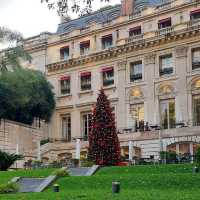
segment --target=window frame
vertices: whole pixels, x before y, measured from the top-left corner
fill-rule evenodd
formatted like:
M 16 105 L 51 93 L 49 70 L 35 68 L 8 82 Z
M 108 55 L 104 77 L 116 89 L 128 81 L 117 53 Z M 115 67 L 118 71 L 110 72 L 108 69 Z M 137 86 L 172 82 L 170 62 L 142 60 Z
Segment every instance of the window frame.
M 111 34 L 106 35 L 102 36 L 101 41 L 102 49 L 104 50 L 112 47 L 113 45 L 113 35 Z M 106 45 L 106 40 L 110 40 L 110 44 L 108 45 Z
M 88 111 L 84 111 L 86 112 L 82 112 L 81 115 L 81 133 L 83 134 L 81 134 L 83 138 L 84 141 L 88 141 L 89 134 L 91 130 L 91 124 L 89 123 L 92 123 L 92 112 Z M 84 116 L 86 116 L 87 123 L 87 127 L 84 126 L 86 125 L 84 119 L 85 121 Z
M 91 72 L 81 72 L 80 77 L 80 91 L 88 91 L 92 89 L 92 76 Z M 83 80 L 84 78 L 87 79 L 85 78 L 90 78 L 89 82 L 88 80 L 89 83 L 85 84 L 82 83 L 85 81 L 87 82 L 87 80 Z
M 129 73 L 130 71 L 129 76 L 130 74 L 129 78 L 130 76 L 130 82 L 135 82 L 142 81 L 143 79 L 143 61 L 141 60 L 137 60 L 139 61 L 130 62 L 129 67 Z M 134 73 L 135 69 L 134 67 L 139 65 L 140 65 L 141 65 L 141 73 Z M 132 72 L 133 70 L 133 74 Z
M 61 47 L 60 50 L 60 59 L 63 60 L 68 60 L 70 56 L 70 51 L 69 46 L 63 46 L 65 47 Z M 65 50 L 69 51 L 68 52 L 68 54 L 66 58 L 65 56 L 65 52 L 64 54 Z
M 60 77 L 59 84 L 60 90 L 59 90 L 61 95 L 64 95 L 62 96 L 67 95 L 71 93 L 71 78 L 68 74 L 68 76 L 64 76 Z M 62 86 L 62 82 L 66 82 L 64 81 L 69 82 L 65 84 L 67 85 L 68 83 L 68 87 L 67 87 L 63 89 L 67 91 L 68 92 L 63 92 Z
M 114 67 L 106 67 L 108 68 L 103 68 L 102 71 L 102 83 L 103 87 L 108 87 L 113 86 L 115 82 L 114 77 L 115 76 Z M 110 73 L 108 72 L 112 72 L 113 75 L 111 77 L 113 78 L 107 78 L 109 77 L 108 74 L 106 76 L 106 73 Z
M 159 56 L 158 61 L 159 59 L 159 76 L 161 77 L 166 76 L 170 76 L 170 75 L 174 74 L 175 68 L 174 69 L 173 54 L 171 53 L 167 53 L 169 54 L 164 54 Z M 162 60 L 167 58 L 171 58 L 171 66 L 169 67 L 165 67 L 167 66 L 163 65 Z
M 64 141 L 71 142 L 72 140 L 72 130 L 71 132 L 72 125 L 71 127 L 72 123 L 71 118 L 71 114 L 69 113 L 66 114 L 61 116 L 61 126 L 62 134 L 62 138 Z M 66 117 L 66 122 L 65 127 L 64 126 L 63 121 Z M 64 129 L 65 128 L 66 128 L 65 131 L 66 131 L 64 134 Z

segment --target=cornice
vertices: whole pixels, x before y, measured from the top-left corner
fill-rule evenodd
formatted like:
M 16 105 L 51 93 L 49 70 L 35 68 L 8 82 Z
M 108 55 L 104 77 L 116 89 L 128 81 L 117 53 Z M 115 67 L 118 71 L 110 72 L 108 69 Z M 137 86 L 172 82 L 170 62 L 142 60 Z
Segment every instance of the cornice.
M 176 31 L 172 31 L 172 32 L 165 35 L 154 36 L 154 37 L 137 41 L 125 44 L 118 46 L 116 46 L 107 50 L 102 51 L 88 55 L 88 56 L 71 59 L 67 60 L 68 61 L 63 61 L 51 64 L 49 64 L 46 66 L 49 73 L 77 66 L 82 65 L 89 63 L 94 62 L 115 58 L 122 55 L 123 54 L 144 49 L 161 45 L 180 40 L 181 39 L 190 38 L 191 36 L 195 36 L 199 35 L 200 31 L 200 27 L 198 25 L 190 28 L 186 28 L 182 30 Z
M 111 29 L 116 29 L 121 27 L 126 26 L 133 23 L 134 22 L 143 21 L 147 21 L 145 20 L 151 19 L 160 15 L 165 14 L 169 12 L 180 11 L 180 9 L 183 9 L 200 3 L 198 0 L 196 1 L 190 2 L 186 4 L 182 4 L 175 7 L 167 8 L 154 13 L 142 16 L 141 16 L 123 21 L 123 22 L 118 23 L 106 26 L 100 28 L 95 30 L 89 31 L 85 33 L 81 33 L 81 34 L 70 37 L 65 38 L 64 36 L 65 34 L 63 33 L 62 35 L 63 38 L 58 41 L 50 43 L 48 43 L 48 47 L 56 45 L 61 44 L 64 42 L 67 42 L 79 39 L 86 36 L 91 36 L 103 32 L 107 31 Z M 60 36 L 61 38 L 61 35 L 59 35 Z

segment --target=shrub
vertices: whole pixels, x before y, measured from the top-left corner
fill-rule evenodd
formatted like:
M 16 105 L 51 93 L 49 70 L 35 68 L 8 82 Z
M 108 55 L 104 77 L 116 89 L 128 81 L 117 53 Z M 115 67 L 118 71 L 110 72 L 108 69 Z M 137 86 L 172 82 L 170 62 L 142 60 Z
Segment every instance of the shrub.
M 57 177 L 57 178 L 69 176 L 69 173 L 66 168 L 63 168 L 59 169 L 53 172 L 52 175 L 56 175 Z
M 5 171 L 18 160 L 24 159 L 23 158 L 23 156 L 22 155 L 12 154 L 5 152 L 4 152 L 0 150 L 0 171 Z
M 196 152 L 195 155 L 195 159 L 196 163 L 200 166 L 200 147 L 199 147 Z
M 14 193 L 18 192 L 18 188 L 19 189 L 17 184 L 15 183 L 6 183 L 8 184 L 4 184 L 0 185 L 0 194 L 13 193 Z
M 94 164 L 94 162 L 86 159 L 82 159 L 81 162 L 81 167 L 92 167 Z

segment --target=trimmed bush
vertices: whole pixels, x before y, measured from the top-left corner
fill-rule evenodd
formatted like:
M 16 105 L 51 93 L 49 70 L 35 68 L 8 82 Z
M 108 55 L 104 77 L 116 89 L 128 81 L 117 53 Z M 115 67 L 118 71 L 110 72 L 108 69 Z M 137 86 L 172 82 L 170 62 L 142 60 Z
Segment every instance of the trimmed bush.
M 0 150 L 0 171 L 7 171 L 10 167 L 12 165 L 18 160 L 24 159 L 23 158 L 23 156 L 22 155 L 12 154 L 5 152 L 4 152 Z
M 6 183 L 8 184 L 4 184 L 0 185 L 0 194 L 14 193 L 18 192 L 18 188 L 19 189 L 17 184 L 13 183 Z
M 59 169 L 53 172 L 52 175 L 56 175 L 57 177 L 57 178 L 69 176 L 69 173 L 66 168 L 63 168 Z

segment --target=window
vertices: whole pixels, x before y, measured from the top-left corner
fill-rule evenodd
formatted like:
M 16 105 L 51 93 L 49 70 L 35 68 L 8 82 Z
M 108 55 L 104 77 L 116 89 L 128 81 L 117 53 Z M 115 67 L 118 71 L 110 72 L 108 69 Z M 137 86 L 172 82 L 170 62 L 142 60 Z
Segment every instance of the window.
M 144 121 L 144 104 L 135 104 L 130 106 L 130 111 L 132 116 L 134 120 L 138 122 L 143 121 Z
M 164 100 L 160 101 L 160 106 L 161 122 L 161 126 L 164 130 L 165 129 L 175 128 L 175 101 L 174 99 L 170 99 L 168 100 Z
M 113 42 L 112 34 L 104 36 L 102 38 L 102 49 L 106 49 L 112 46 Z
M 89 53 L 90 47 L 90 41 L 83 41 L 85 42 L 81 42 L 80 45 L 80 55 L 87 55 Z
M 62 138 L 68 142 L 72 141 L 71 140 L 71 118 L 70 114 L 63 116 L 62 119 Z
M 200 126 L 200 95 L 194 95 L 193 98 L 193 125 L 196 126 Z
M 168 55 L 160 56 L 160 76 L 170 74 L 174 73 L 173 72 L 173 68 L 172 64 L 173 66 L 172 59 L 172 54 L 170 54 Z
M 141 80 L 142 78 L 142 61 L 136 61 L 138 62 L 131 63 L 130 66 L 130 81 L 134 81 Z
M 197 49 L 193 49 L 192 52 L 192 68 L 193 70 L 196 69 L 200 68 L 200 48 L 195 48 Z
M 106 68 L 102 70 L 103 78 L 103 86 L 109 86 L 114 84 L 114 71 L 113 67 L 109 67 L 111 68 Z
M 200 9 L 196 9 L 198 10 L 191 11 L 190 14 L 190 18 L 191 20 L 195 20 L 200 19 Z
M 81 90 L 83 91 L 87 90 L 91 90 L 91 72 L 84 72 L 82 73 L 81 74 Z
M 70 94 L 70 76 L 64 76 L 60 78 L 60 88 L 61 94 L 64 94 L 62 95 L 66 94 Z
M 82 128 L 83 138 L 86 142 L 88 139 L 88 137 L 91 130 L 92 116 L 92 114 L 90 113 L 83 113 L 82 116 Z
M 129 36 L 131 37 L 139 35 L 141 35 L 141 26 L 136 27 L 132 28 L 129 30 Z
M 165 18 L 167 19 L 163 19 L 158 22 L 158 28 L 161 29 L 169 27 L 171 27 L 171 18 Z
M 69 59 L 69 47 L 68 46 L 66 47 L 62 47 L 60 50 L 60 59 L 65 60 Z

